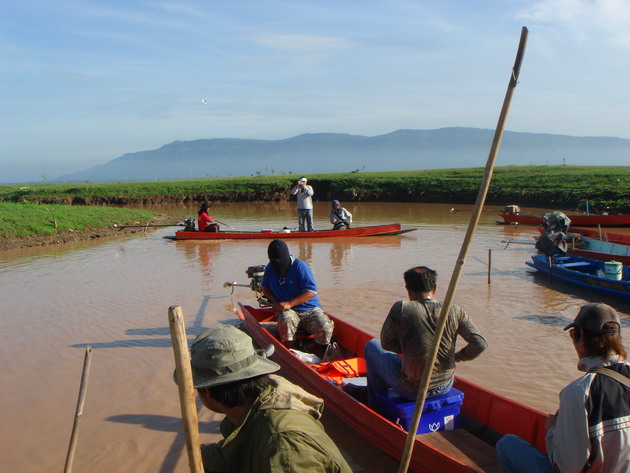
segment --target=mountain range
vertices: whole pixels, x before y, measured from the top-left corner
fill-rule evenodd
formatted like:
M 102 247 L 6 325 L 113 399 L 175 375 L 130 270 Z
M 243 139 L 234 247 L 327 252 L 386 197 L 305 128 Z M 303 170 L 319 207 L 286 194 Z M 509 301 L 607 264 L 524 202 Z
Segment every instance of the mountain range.
M 461 127 L 428 130 L 399 130 L 386 134 L 371 137 L 337 133 L 309 133 L 282 140 L 266 140 L 219 138 L 172 142 L 157 149 L 127 153 L 107 163 L 83 171 L 62 175 L 53 182 L 80 182 L 139 181 L 258 175 L 263 174 L 305 174 L 358 171 L 384 171 L 484 167 L 490 149 L 495 130 Z M 517 165 L 569 165 L 630 166 L 630 139 L 609 137 L 586 137 L 505 131 L 496 162 L 496 166 Z

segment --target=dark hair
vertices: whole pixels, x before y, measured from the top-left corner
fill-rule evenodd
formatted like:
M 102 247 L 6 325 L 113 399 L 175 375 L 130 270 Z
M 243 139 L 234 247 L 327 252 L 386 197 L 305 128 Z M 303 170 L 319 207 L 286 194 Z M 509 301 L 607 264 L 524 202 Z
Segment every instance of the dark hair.
M 578 327 L 574 327 L 573 337 L 577 342 L 584 335 L 584 345 L 587 356 L 598 357 L 604 360 L 608 360 L 612 354 L 616 354 L 621 360 L 625 360 L 627 356 L 620 334 L 600 334 Z M 612 324 L 614 323 L 605 323 L 604 328 Z
M 207 203 L 203 203 L 198 211 L 198 215 L 200 215 L 203 213 L 207 213 L 207 211 L 210 207 L 211 206 Z
M 245 404 L 248 399 L 255 399 L 271 384 L 271 380 L 268 374 L 264 374 L 259 376 L 217 386 L 199 388 L 198 391 L 210 394 L 214 400 L 222 404 L 227 407 L 231 408 Z
M 406 287 L 414 292 L 430 292 L 435 289 L 437 282 L 437 273 L 436 271 L 425 266 L 417 266 L 406 271 L 403 275 Z

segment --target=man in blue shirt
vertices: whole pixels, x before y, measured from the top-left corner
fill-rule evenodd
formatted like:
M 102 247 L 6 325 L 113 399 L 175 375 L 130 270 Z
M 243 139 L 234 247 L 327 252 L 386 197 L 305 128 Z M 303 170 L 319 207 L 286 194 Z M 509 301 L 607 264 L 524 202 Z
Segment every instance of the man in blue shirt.
M 318 351 L 324 352 L 330 341 L 332 335 L 334 324 L 321 308 L 317 293 L 317 288 L 313 274 L 308 264 L 290 255 L 288 247 L 283 240 L 273 240 L 268 247 L 269 262 L 266 266 L 262 282 L 263 294 L 270 302 L 277 315 L 277 325 L 280 338 L 285 346 L 292 348 L 295 343 L 295 334 L 299 326 L 313 335 L 315 343 L 320 346 Z

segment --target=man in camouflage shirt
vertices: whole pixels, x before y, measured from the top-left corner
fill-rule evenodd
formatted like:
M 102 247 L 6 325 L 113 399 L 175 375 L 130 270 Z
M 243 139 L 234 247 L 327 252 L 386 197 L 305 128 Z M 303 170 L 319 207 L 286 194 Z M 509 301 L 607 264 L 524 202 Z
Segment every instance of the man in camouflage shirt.
M 442 304 L 433 299 L 437 288 L 437 273 L 429 268 L 420 265 L 405 272 L 404 278 L 409 300 L 400 300 L 393 305 L 381 330 L 381 339 L 373 339 L 365 346 L 365 356 L 367 367 L 368 389 L 368 401 L 371 406 L 376 406 L 376 392 L 386 390 L 391 387 L 402 397 L 415 401 L 418 393 L 427 355 L 431 347 Z M 456 305 L 452 305 L 445 327 L 428 388 L 427 397 L 434 397 L 444 394 L 450 390 L 454 382 L 455 362 L 473 360 L 484 351 L 487 345 L 486 340 L 465 312 Z M 455 351 L 456 339 L 459 334 L 468 344 L 459 351 Z

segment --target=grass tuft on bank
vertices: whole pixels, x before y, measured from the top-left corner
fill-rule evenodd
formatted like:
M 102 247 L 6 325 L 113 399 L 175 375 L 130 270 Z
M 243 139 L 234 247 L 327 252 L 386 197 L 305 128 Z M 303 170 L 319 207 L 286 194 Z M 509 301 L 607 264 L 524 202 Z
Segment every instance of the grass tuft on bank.
M 136 209 L 96 206 L 73 206 L 53 204 L 36 204 L 25 202 L 16 203 L 8 202 L 0 202 L 0 238 L 18 238 L 46 234 L 53 234 L 66 231 L 80 231 L 88 229 L 95 229 L 117 225 L 138 223 L 139 224 L 145 223 L 152 218 L 154 212 L 140 209 Z

